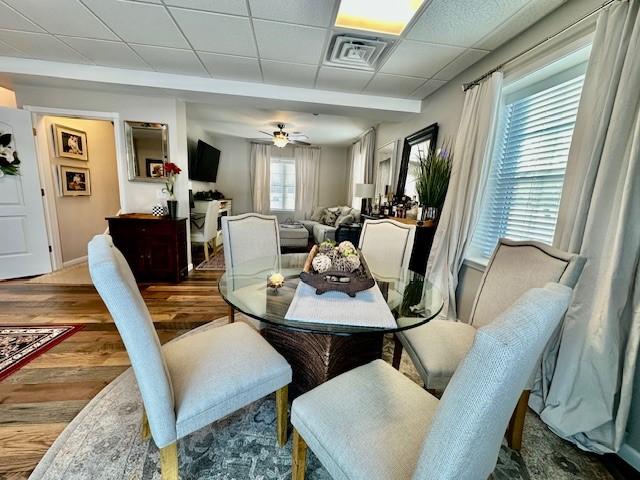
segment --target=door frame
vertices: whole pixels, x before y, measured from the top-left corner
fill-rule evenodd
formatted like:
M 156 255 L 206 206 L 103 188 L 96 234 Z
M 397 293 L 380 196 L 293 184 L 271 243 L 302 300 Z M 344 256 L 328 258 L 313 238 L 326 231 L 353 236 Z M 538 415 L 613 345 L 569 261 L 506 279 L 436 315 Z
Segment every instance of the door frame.
M 120 211 L 126 211 L 125 198 L 125 193 L 127 178 L 126 158 L 122 154 L 124 147 L 124 132 L 120 120 L 120 114 L 116 112 L 89 111 L 73 109 L 44 107 L 39 106 L 25 105 L 22 110 L 30 111 L 34 128 L 37 161 L 41 182 L 41 187 L 44 193 L 43 200 L 48 239 L 51 247 L 50 257 L 53 271 L 82 262 L 82 258 L 73 260 L 64 264 L 62 256 L 61 241 L 55 200 L 58 190 L 51 168 L 48 133 L 41 128 L 44 117 L 53 116 L 92 120 L 112 121 L 114 132 L 116 159 L 116 165 L 119 189 Z

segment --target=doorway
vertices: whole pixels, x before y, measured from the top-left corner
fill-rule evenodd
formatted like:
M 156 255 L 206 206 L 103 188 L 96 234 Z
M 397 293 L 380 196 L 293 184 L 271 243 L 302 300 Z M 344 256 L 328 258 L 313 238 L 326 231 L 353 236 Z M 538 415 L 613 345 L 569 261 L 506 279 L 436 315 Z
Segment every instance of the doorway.
M 40 175 L 42 180 L 46 221 L 51 251 L 51 259 L 54 272 L 64 269 L 65 274 L 72 273 L 80 278 L 88 277 L 88 273 L 77 266 L 86 266 L 87 244 L 94 235 L 105 233 L 107 226 L 105 217 L 117 215 L 121 209 L 117 132 L 113 121 L 101 118 L 81 117 L 57 111 L 55 115 L 38 113 L 33 115 L 36 128 L 36 143 Z

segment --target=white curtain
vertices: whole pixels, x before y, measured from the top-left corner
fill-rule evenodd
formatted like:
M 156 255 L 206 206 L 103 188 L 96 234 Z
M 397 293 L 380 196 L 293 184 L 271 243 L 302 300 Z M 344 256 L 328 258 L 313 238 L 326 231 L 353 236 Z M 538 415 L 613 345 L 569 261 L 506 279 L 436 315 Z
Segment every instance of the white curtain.
M 319 181 L 320 149 L 312 147 L 296 147 L 294 153 L 295 161 L 296 183 L 295 210 L 295 218 L 300 220 L 308 218 L 311 214 L 314 207 L 318 205 Z
M 544 360 L 543 378 L 530 402 L 554 432 L 586 449 L 602 453 L 618 451 L 622 443 L 629 412 L 640 336 L 640 109 L 640 1 L 617 1 L 600 13 L 568 160 L 566 176 L 554 244 L 561 249 L 580 253 L 588 259 L 575 291 L 573 301 L 566 316 L 557 352 L 549 352 Z
M 359 140 L 352 145 L 349 151 L 347 198 L 352 207 L 360 209 L 361 203 L 360 197 L 354 197 L 354 188 L 357 183 L 373 183 L 374 179 L 375 144 L 376 140 L 375 129 L 371 128 L 362 135 Z
M 270 163 L 272 146 L 268 144 L 251 143 L 251 169 L 250 174 L 252 201 L 253 211 L 259 213 L 270 213 Z
M 444 297 L 443 317 L 456 318 L 456 303 L 455 294 L 458 283 L 458 275 L 479 216 L 481 195 L 484 189 L 495 133 L 501 95 L 503 76 L 501 72 L 495 72 L 488 78 L 466 92 L 460 125 L 456 137 L 453 153 L 454 159 L 449 187 L 427 265 L 426 276 Z

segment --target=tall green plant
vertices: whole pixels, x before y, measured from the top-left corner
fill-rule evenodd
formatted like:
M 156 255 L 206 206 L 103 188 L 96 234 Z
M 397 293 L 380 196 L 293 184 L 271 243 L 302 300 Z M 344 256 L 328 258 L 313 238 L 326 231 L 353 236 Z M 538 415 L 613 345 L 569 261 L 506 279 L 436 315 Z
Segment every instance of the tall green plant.
M 427 152 L 421 151 L 418 153 L 419 159 L 416 175 L 416 188 L 419 198 L 421 204 L 428 207 L 434 207 L 441 209 L 445 199 L 451 174 L 452 166 L 452 154 L 447 148 L 442 148 L 435 151 L 429 149 Z

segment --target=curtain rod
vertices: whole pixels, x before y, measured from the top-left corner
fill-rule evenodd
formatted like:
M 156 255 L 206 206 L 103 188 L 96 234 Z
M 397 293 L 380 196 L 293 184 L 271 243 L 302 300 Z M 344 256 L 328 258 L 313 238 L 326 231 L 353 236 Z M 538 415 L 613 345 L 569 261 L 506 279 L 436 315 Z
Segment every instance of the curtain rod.
M 466 91 L 480 83 L 480 82 L 494 73 L 502 69 L 507 65 L 517 59 L 562 34 L 591 17 L 605 8 L 616 0 L 607 0 L 602 5 L 556 33 L 542 40 L 530 47 L 511 57 L 502 63 L 470 82 L 463 83 L 463 91 Z

